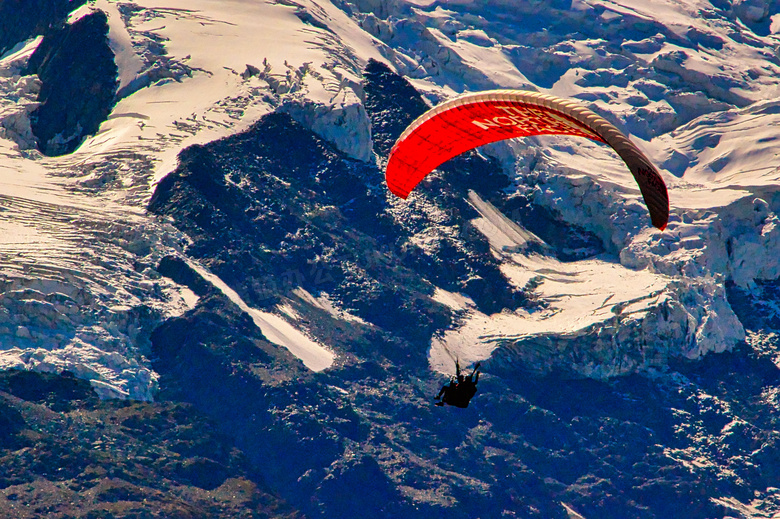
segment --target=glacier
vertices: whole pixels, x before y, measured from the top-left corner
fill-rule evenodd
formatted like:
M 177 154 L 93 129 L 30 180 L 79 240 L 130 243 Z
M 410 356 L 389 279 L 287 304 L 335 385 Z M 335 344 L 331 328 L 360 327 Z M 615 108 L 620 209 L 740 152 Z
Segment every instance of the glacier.
M 108 13 L 110 42 L 119 68 L 119 99 L 107 121 L 71 155 L 58 160 L 35 155 L 28 119 L 39 87 L 32 76 L 19 76 L 25 60 L 41 39 L 2 57 L 5 112 L 2 116 L 8 183 L 20 183 L 20 171 L 37 169 L 67 194 L 69 207 L 89 206 L 95 193 L 117 202 L 117 216 L 146 220 L 136 240 L 149 243 L 124 248 L 121 261 L 154 261 L 177 248 L 173 230 L 141 213 L 153 187 L 172 167 L 179 149 L 239 131 L 270 111 L 283 111 L 357 161 L 382 164 L 372 149 L 371 124 L 363 106 L 362 69 L 370 58 L 389 64 L 434 103 L 462 91 L 504 87 L 527 88 L 575 98 L 627 129 L 667 174 L 672 204 L 672 222 L 664 234 L 647 229 L 635 189 L 611 151 L 592 143 L 543 138 L 490 146 L 483 152 L 498 159 L 514 182 L 506 197 L 525 197 L 599 238 L 605 246 L 605 268 L 595 268 L 590 260 L 565 264 L 566 273 L 601 291 L 594 296 L 607 302 L 599 315 L 582 320 L 580 327 L 562 329 L 546 315 L 576 316 L 590 308 L 546 271 L 557 269 L 555 259 L 505 252 L 506 245 L 493 247 L 510 282 L 522 287 L 533 279 L 540 297 L 551 305 L 542 313 L 474 314 L 446 334 L 455 335 L 488 321 L 491 327 L 513 331 L 474 339 L 470 347 L 434 340 L 430 363 L 445 372 L 448 364 L 436 350 L 443 345 L 467 359 L 500 348 L 491 363 L 511 365 L 522 360 L 525 344 L 546 343 L 543 364 L 567 366 L 573 337 L 584 363 L 571 369 L 589 376 L 607 377 L 640 369 L 660 367 L 669 354 L 693 358 L 730 348 L 744 338 L 744 331 L 725 298 L 724 281 L 750 288 L 756 279 L 777 279 L 777 235 L 772 188 L 778 177 L 773 131 L 778 112 L 771 98 L 777 95 L 776 19 L 761 2 L 719 11 L 708 4 L 579 2 L 556 4 L 549 13 L 541 4 L 522 4 L 523 15 L 550 22 L 552 29 L 541 40 L 538 33 L 476 16 L 474 3 L 388 2 L 334 2 L 240 3 L 213 13 L 207 4 L 159 7 L 95 1 L 71 14 L 71 22 L 94 9 Z M 154 375 L 149 372 L 137 382 L 108 382 L 147 368 L 140 339 L 102 329 L 91 338 L 51 339 L 59 333 L 40 316 L 26 326 L 14 322 L 5 328 L 9 347 L 42 333 L 41 366 L 69 367 L 55 352 L 75 348 L 113 349 L 103 344 L 119 341 L 140 367 L 106 366 L 104 358 L 78 372 L 125 395 L 152 399 Z M 152 273 L 137 272 L 142 299 L 160 299 L 159 320 L 188 308 L 177 291 Z M 19 240 L 43 247 L 43 237 L 9 238 L 28 232 L 40 233 L 19 216 L 6 222 L 26 229 L 5 232 L 6 246 L 23 255 Z M 653 298 L 621 297 L 619 287 L 608 288 L 615 275 L 652 289 Z M 78 280 L 73 287 L 36 288 L 43 298 L 84 289 L 98 299 L 99 291 Z M 620 343 L 645 343 L 650 351 L 630 360 Z M 112 294 L 104 308 L 136 307 L 133 299 Z M 87 272 L 66 265 L 50 258 L 50 270 L 68 269 L 76 279 Z M 95 279 L 112 277 L 114 268 L 101 257 Z M 769 26 L 765 35 L 747 29 L 744 22 Z M 488 3 L 500 13 L 511 8 L 509 3 Z M 575 41 L 566 37 L 573 26 L 583 35 Z M 21 356 L 12 354 L 8 365 L 19 365 Z M 28 287 L 19 277 L 14 290 Z M 35 188 L 25 177 L 23 189 Z
M 90 382 L 101 398 L 154 401 L 164 389 L 155 363 L 162 329 L 216 305 L 239 322 L 231 344 L 261 344 L 263 353 L 283 367 L 263 372 L 262 381 L 324 380 L 336 420 L 319 433 L 328 446 L 344 427 L 355 453 L 367 442 L 353 422 L 382 419 L 387 410 L 367 399 L 381 397 L 381 389 L 351 386 L 334 373 L 364 370 L 367 358 L 390 373 L 385 390 L 421 362 L 429 378 L 453 372 L 455 362 L 481 362 L 495 393 L 518 373 L 624 385 L 638 375 L 670 387 L 710 413 L 725 406 L 695 391 L 674 370 L 678 362 L 714 363 L 746 345 L 765 352 L 773 349 L 774 284 L 780 277 L 780 138 L 780 5 L 772 0 L 712 1 L 305 0 L 208 2 L 204 0 L 124 1 L 94 0 L 70 13 L 69 24 L 100 10 L 107 16 L 108 43 L 117 67 L 115 103 L 107 119 L 71 153 L 51 157 L 38 150 L 32 123 L 43 81 L 25 68 L 43 39 L 31 36 L 0 57 L 0 368 L 71 373 Z M 664 232 L 652 228 L 633 179 L 612 150 L 591 141 L 542 136 L 486 146 L 457 166 L 442 169 L 403 202 L 385 191 L 381 174 L 393 134 L 406 116 L 463 92 L 498 88 L 528 89 L 574 99 L 623 128 L 661 170 L 669 188 L 672 219 Z M 247 247 L 233 233 L 225 251 L 193 231 L 201 221 L 185 229 L 174 199 L 157 199 L 197 175 L 188 169 L 219 145 L 247 151 L 225 161 L 220 189 L 246 199 L 252 218 L 282 233 Z M 418 505 L 437 506 L 457 498 L 405 478 L 400 451 L 371 446 L 382 468 L 353 453 L 328 469 L 298 467 L 279 481 L 317 494 L 326 495 L 328 477 L 351 471 L 390 481 Z M 296 194 L 262 205 L 253 197 L 272 183 L 287 194 L 297 185 L 281 173 L 252 177 L 256 165 L 278 159 L 230 139 L 259 139 L 272 132 L 311 132 L 311 148 L 328 160 Z M 664 453 L 688 468 L 733 476 L 702 441 L 689 449 L 669 447 Z M 745 517 L 770 517 L 777 498 L 768 491 L 755 499 L 722 497 L 716 503 Z M 369 84 L 371 66 L 414 89 L 420 99 Z M 162 271 L 171 258 L 188 266 L 207 288 Z M 739 417 L 716 434 L 724 441 L 746 434 Z M 414 458 L 429 482 L 444 480 L 443 470 Z M 379 217 L 344 231 L 347 211 Z M 372 104 L 379 87 L 396 112 L 384 112 Z M 327 175 L 338 161 L 350 174 L 344 185 Z M 295 423 L 304 413 L 289 406 L 272 411 Z M 318 230 L 285 228 L 285 218 L 311 222 Z M 218 217 L 230 222 L 229 205 L 216 203 Z M 490 436 L 483 416 L 472 434 Z M 235 264 L 247 256 L 270 263 Z M 422 398 L 411 389 L 403 397 L 415 402 Z M 319 187 L 338 194 L 320 199 Z

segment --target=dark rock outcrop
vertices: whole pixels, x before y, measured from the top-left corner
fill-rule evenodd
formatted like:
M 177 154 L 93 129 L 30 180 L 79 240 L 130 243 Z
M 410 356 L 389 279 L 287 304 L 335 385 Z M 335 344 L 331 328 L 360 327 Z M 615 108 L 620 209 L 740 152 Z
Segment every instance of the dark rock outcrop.
M 114 104 L 117 87 L 117 67 L 107 39 L 108 29 L 107 17 L 102 11 L 96 11 L 71 24 L 49 31 L 28 62 L 27 74 L 38 74 L 42 82 L 38 100 L 41 104 L 31 115 L 31 126 L 40 150 L 47 155 L 61 155 L 74 151 L 87 135 L 96 133 L 101 123 L 105 121 Z

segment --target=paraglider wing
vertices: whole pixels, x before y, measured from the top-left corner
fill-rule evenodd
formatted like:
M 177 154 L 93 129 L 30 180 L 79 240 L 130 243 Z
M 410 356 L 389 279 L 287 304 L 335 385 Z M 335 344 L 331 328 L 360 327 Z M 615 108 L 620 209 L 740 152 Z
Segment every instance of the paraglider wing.
M 576 103 L 545 94 L 511 90 L 498 90 L 463 95 L 436 106 L 414 121 L 399 138 L 390 153 L 386 170 L 386 179 L 389 189 L 404 199 L 428 173 L 449 159 L 481 145 L 510 138 L 549 134 L 579 136 L 609 145 L 624 161 L 635 178 L 650 213 L 653 226 L 663 230 L 668 222 L 669 206 L 666 185 L 656 168 L 632 142 L 608 121 Z

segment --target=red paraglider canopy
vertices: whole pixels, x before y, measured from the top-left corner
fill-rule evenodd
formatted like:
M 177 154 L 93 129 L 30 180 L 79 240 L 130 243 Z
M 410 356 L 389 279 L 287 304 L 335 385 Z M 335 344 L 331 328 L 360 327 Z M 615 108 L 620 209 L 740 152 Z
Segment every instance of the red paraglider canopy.
M 668 193 L 661 175 L 643 153 L 624 135 L 610 123 L 593 112 L 575 103 L 552 96 L 531 92 L 508 90 L 499 90 L 464 95 L 441 104 L 425 113 L 410 125 L 399 138 L 391 151 L 386 170 L 386 179 L 389 189 L 404 199 L 428 173 L 449 159 L 481 145 L 510 138 L 549 134 L 577 136 L 608 144 L 623 159 L 637 182 L 650 213 L 653 225 L 662 230 L 667 226 L 669 212 Z

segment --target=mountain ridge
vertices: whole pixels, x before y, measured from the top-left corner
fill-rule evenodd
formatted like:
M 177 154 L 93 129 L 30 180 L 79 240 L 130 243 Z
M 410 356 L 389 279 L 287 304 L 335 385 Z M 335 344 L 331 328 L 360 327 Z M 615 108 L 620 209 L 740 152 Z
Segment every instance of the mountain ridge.
M 114 107 L 65 154 L 46 157 L 32 132 L 46 74 L 26 68 L 57 31 L 42 17 L 0 56 L 0 184 L 0 399 L 0 430 L 6 464 L 0 508 L 23 517 L 363 517 L 770 517 L 778 512 L 777 347 L 777 151 L 775 102 L 780 5 L 777 1 L 673 1 L 435 2 L 424 0 L 233 2 L 216 9 L 207 1 L 121 2 L 95 0 L 67 15 L 70 28 L 98 19 L 116 68 L 106 73 Z M 467 90 L 528 88 L 575 99 L 625 130 L 663 171 L 673 205 L 666 232 L 652 229 L 630 174 L 608 148 L 587 141 L 542 137 L 491 145 L 446 163 L 404 202 L 387 193 L 382 175 L 388 151 L 407 124 L 433 105 Z M 483 363 L 479 393 L 465 410 L 433 407 L 433 398 L 458 358 L 463 366 Z M 61 490 L 73 504 L 55 502 Z M 54 89 L 75 86 L 55 79 Z

